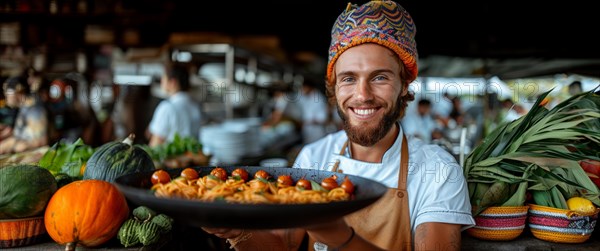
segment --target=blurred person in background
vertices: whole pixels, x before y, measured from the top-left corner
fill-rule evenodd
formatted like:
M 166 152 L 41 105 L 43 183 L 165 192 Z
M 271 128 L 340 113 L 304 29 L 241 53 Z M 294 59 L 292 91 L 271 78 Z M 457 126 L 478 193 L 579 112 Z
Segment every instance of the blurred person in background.
M 18 104 L 15 93 L 15 90 L 7 90 L 6 82 L 2 81 L 2 97 L 0 97 L 0 142 L 12 135 L 12 131 L 14 126 L 19 109 Z
M 452 108 L 446 120 L 446 128 L 453 129 L 458 128 L 456 127 L 462 126 L 464 118 L 464 114 L 461 97 L 457 96 L 456 96 L 451 99 L 452 104 Z
M 453 108 L 453 98 L 448 92 L 444 92 L 441 99 L 435 99 L 432 103 L 432 115 L 439 125 L 443 127 L 446 127 L 448 123 L 450 114 L 452 112 Z
M 527 113 L 527 111 L 522 105 L 514 103 L 512 99 L 508 98 L 501 101 L 501 109 L 498 118 L 500 119 L 499 123 L 510 122 L 515 120 L 523 116 Z
M 302 93 L 299 101 L 303 112 L 302 121 L 302 136 L 304 144 L 309 144 L 321 138 L 326 135 L 326 130 L 325 126 L 328 119 L 328 112 L 329 107 L 327 103 L 327 99 L 323 93 L 316 88 L 316 83 L 309 79 L 305 79 L 302 86 Z
M 286 141 L 293 138 L 299 139 L 293 142 L 294 144 L 302 138 L 298 136 L 301 133 L 302 125 L 303 112 L 299 102 L 299 93 L 293 92 L 290 86 L 283 83 L 277 83 L 270 87 L 271 100 L 269 105 L 266 106 L 268 116 L 265 120 L 262 125 L 260 136 L 260 143 L 264 148 L 268 148 L 274 145 L 278 142 L 281 142 L 284 137 Z
M 568 87 L 568 92 L 570 96 L 572 96 L 580 93 L 584 90 L 582 88 L 582 84 L 580 81 L 576 80 L 577 81 L 573 81 Z
M 294 131 L 300 131 L 302 123 L 303 112 L 298 101 L 298 95 L 292 92 L 290 87 L 282 83 L 278 83 L 273 86 L 271 90 L 272 96 L 272 103 L 270 106 L 271 111 L 269 117 L 264 121 L 263 126 L 266 127 L 275 127 L 281 123 L 289 123 Z
M 150 135 L 149 146 L 155 146 L 172 141 L 176 133 L 181 137 L 191 137 L 198 139 L 202 120 L 200 104 L 192 98 L 188 91 L 191 89 L 189 72 L 188 68 L 182 65 L 174 64 L 167 64 L 165 72 L 161 80 L 161 89 L 169 96 L 168 99 L 161 101 L 155 110 L 154 114 L 148 128 L 148 131 Z
M 46 111 L 40 103 L 36 102 L 34 98 L 30 96 L 28 80 L 23 76 L 8 78 L 3 85 L 4 92 L 9 105 L 19 107 L 19 110 L 17 114 L 11 136 L 3 139 L 0 145 L 0 154 L 12 153 L 16 153 L 25 151 L 40 147 L 48 144 L 48 120 Z
M 432 135 L 435 130 L 439 128 L 432 115 L 431 114 L 431 102 L 426 99 L 422 99 L 418 101 L 417 111 L 412 113 L 407 113 L 405 117 L 401 121 L 404 130 L 407 135 L 413 136 L 422 140 L 427 144 L 431 143 Z
M 103 127 L 103 135 L 104 141 L 122 140 L 132 133 L 136 135 L 144 135 L 147 127 L 152 118 L 153 112 L 160 100 L 152 95 L 150 86 L 128 85 L 115 85 L 115 102 L 110 116 L 106 121 Z M 139 144 L 148 144 L 146 137 L 139 136 L 134 138 L 134 143 Z
M 98 145 L 99 141 L 99 124 L 95 112 L 89 104 L 82 102 L 89 102 L 89 99 L 80 99 L 79 96 L 83 94 L 79 92 L 79 83 L 71 78 L 62 77 L 53 80 L 50 86 L 49 112 L 53 122 L 53 130 L 50 138 L 51 142 L 56 142 L 62 140 L 66 142 L 73 142 L 80 138 L 88 145 Z

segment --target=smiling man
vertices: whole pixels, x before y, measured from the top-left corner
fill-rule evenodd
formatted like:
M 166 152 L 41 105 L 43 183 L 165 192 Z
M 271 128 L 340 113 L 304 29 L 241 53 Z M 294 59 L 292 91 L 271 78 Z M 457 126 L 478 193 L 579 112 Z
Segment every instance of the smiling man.
M 419 139 L 405 136 L 399 122 L 404 115 L 408 102 L 414 100 L 414 95 L 408 91 L 409 84 L 417 77 L 417 52 L 415 39 L 415 26 L 409 13 L 393 1 L 372 1 L 361 6 L 350 5 L 341 13 L 333 27 L 327 72 L 326 87 L 330 102 L 335 105 L 345 128 L 304 147 L 297 157 L 294 167 L 340 172 L 364 177 L 379 181 L 388 187 L 388 192 L 373 205 L 340 219 L 303 229 L 267 231 L 252 231 L 207 229 L 219 237 L 227 238 L 235 249 L 296 250 L 306 233 L 310 250 L 460 250 L 461 240 L 461 229 L 474 225 L 467 190 L 467 186 L 460 167 L 452 156 L 436 145 L 426 145 Z

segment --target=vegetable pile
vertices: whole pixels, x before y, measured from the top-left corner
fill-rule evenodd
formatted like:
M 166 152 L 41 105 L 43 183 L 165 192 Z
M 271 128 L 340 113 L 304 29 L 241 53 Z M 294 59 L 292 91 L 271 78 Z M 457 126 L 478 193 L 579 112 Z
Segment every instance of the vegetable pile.
M 146 145 L 141 146 L 150 156 L 155 162 L 156 168 L 179 168 L 193 165 L 196 166 L 207 165 L 208 163 L 209 157 L 204 154 L 202 150 L 202 144 L 192 137 L 181 137 L 176 133 L 172 142 L 163 144 L 153 147 Z
M 147 246 L 157 243 L 160 239 L 163 236 L 171 231 L 173 223 L 173 219 L 165 214 L 158 214 L 150 208 L 143 206 L 133 209 L 133 216 L 125 221 L 119 230 L 117 237 L 122 245 L 126 247 L 134 246 L 140 244 Z
M 557 208 L 568 209 L 567 200 L 573 197 L 581 197 L 591 201 L 596 207 L 600 205 L 599 190 L 578 162 L 585 160 L 599 161 L 600 135 L 600 96 L 590 91 L 575 95 L 549 110 L 540 104 L 551 90 L 540 95 L 533 107 L 526 115 L 514 121 L 501 125 L 488 136 L 484 140 L 467 158 L 464 165 L 464 174 L 467 180 L 474 216 L 491 206 L 523 206 L 530 194 L 535 204 Z
M 42 157 L 39 162 L 39 166 L 49 170 L 54 175 L 65 174 L 74 179 L 81 179 L 82 175 L 82 171 L 87 161 L 92 155 L 94 153 L 94 149 L 90 146 L 85 144 L 82 139 L 79 139 L 71 144 L 60 141 L 54 144 Z

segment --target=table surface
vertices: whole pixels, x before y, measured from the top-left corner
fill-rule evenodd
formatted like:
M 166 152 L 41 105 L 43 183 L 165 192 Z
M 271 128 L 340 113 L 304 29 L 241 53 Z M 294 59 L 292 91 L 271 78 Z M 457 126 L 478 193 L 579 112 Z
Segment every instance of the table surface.
M 463 232 L 462 245 L 462 250 L 469 251 L 469 250 L 504 251 L 547 251 L 556 250 L 567 251 L 571 250 L 584 251 L 600 250 L 600 232 L 593 235 L 588 241 L 578 244 L 566 244 L 554 243 L 540 240 L 532 236 L 531 233 L 526 231 L 519 237 L 510 241 L 491 241 L 479 240 Z M 222 251 L 229 250 L 225 243 L 216 238 L 212 238 L 212 236 L 205 236 L 206 242 L 201 242 L 199 236 L 203 236 L 203 231 L 196 229 L 186 229 L 185 234 L 183 234 L 183 238 L 194 240 L 194 243 L 190 243 L 171 241 L 160 248 L 147 248 L 143 249 L 139 247 L 124 248 L 114 240 L 108 244 L 98 248 L 85 248 L 78 245 L 77 250 L 92 250 L 99 251 L 103 250 L 118 251 L 162 250 L 190 250 L 191 246 L 196 250 L 207 250 Z M 44 251 L 62 251 L 65 247 L 52 242 L 49 238 L 43 242 L 38 244 L 11 249 L 11 250 Z

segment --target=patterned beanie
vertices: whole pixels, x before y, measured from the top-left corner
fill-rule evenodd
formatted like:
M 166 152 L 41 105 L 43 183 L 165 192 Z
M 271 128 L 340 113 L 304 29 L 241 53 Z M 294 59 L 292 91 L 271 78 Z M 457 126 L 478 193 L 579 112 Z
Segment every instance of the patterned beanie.
M 417 75 L 418 70 L 417 65 L 417 59 L 418 57 L 415 38 L 416 28 L 414 23 L 408 12 L 401 6 L 394 1 L 384 0 L 371 1 L 359 7 L 359 6 L 349 3 L 345 11 L 339 15 L 332 28 L 331 34 L 332 38 L 329 50 L 329 60 L 327 68 L 327 79 L 331 79 L 333 72 L 333 66 L 340 55 L 346 50 L 354 46 L 366 43 L 376 43 L 390 49 L 396 53 L 404 64 L 406 68 L 411 74 L 413 78 L 409 79 L 408 83 L 412 82 Z

